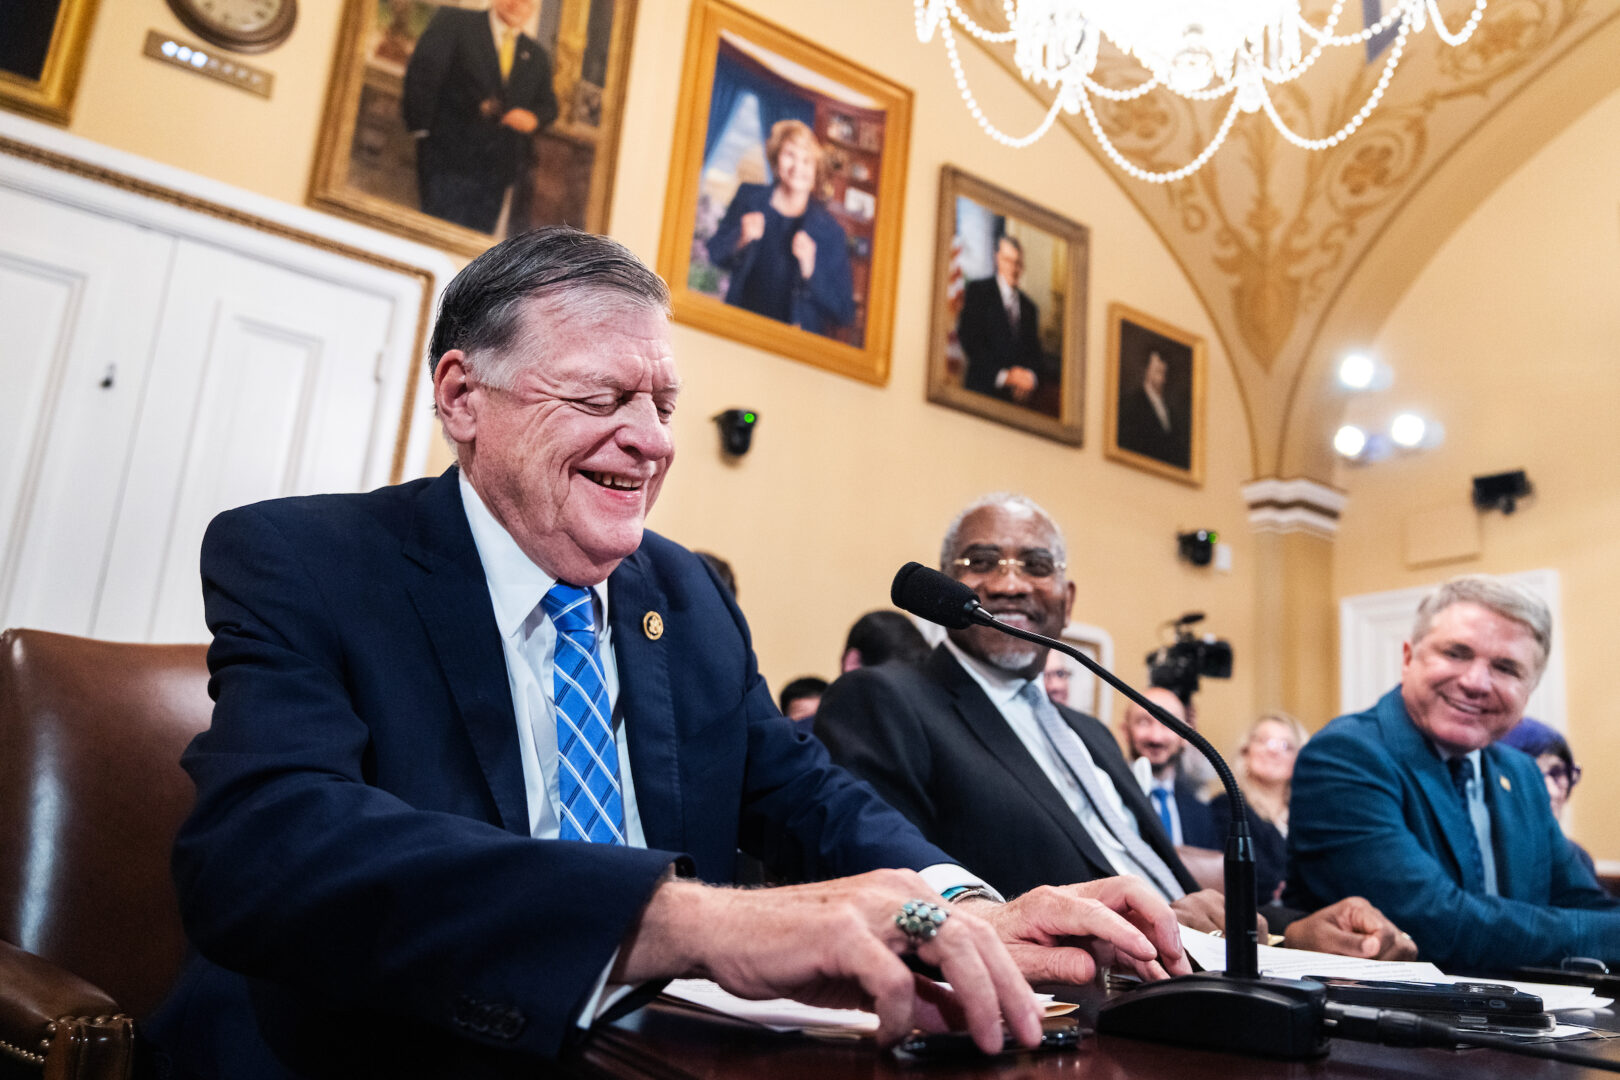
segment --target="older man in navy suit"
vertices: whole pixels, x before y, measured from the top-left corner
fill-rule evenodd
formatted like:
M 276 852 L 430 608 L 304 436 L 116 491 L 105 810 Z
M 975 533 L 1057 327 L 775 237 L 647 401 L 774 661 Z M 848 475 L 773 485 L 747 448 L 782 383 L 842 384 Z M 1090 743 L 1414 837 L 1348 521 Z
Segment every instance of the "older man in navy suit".
M 443 476 L 364 494 L 278 500 L 224 513 L 211 525 L 202 554 L 215 720 L 184 757 L 199 799 L 176 844 L 175 869 L 186 926 L 200 954 L 151 1032 L 179 1074 L 233 1076 L 531 1074 L 625 995 L 674 975 L 704 974 L 741 995 L 871 1005 L 884 1043 L 949 1014 L 987 1048 L 1001 1046 L 1003 1020 L 1022 1043 L 1038 1039 L 1038 1013 L 1025 978 L 1084 983 L 1096 968 L 1082 949 L 1048 946 L 1099 941 L 1149 977 L 1186 968 L 1170 911 L 1137 883 L 1118 880 L 1001 903 L 780 716 L 757 670 L 742 614 L 699 557 L 642 528 L 674 456 L 670 422 L 678 394 L 665 285 L 618 243 L 565 228 L 514 237 L 474 261 L 447 289 L 432 344 L 436 409 L 459 462 Z M 739 847 L 803 886 L 743 891 L 727 888 Z M 953 984 L 957 1011 L 901 963 L 906 951 L 940 967 Z
M 507 191 L 528 172 L 534 154 L 533 135 L 553 122 L 558 111 L 552 84 L 552 65 L 541 45 L 521 30 L 534 13 L 537 0 L 495 0 L 488 11 L 443 7 L 437 11 L 415 46 L 405 75 L 403 105 L 405 125 L 417 138 L 417 168 L 420 205 L 423 212 L 490 234 L 497 228 Z
M 1607 896 L 1559 829 L 1535 760 L 1495 742 L 1518 722 L 1547 662 L 1552 624 L 1544 602 L 1510 582 L 1476 574 L 1448 582 L 1421 603 L 1412 637 L 1404 646 L 1401 683 L 1368 711 L 1335 719 L 1305 746 L 1296 765 L 1291 796 L 1287 900 L 1310 906 L 1353 892 L 1364 893 L 1414 936 L 1422 957 L 1454 971 L 1501 970 L 1519 965 L 1552 964 L 1571 954 L 1620 962 L 1620 901 Z

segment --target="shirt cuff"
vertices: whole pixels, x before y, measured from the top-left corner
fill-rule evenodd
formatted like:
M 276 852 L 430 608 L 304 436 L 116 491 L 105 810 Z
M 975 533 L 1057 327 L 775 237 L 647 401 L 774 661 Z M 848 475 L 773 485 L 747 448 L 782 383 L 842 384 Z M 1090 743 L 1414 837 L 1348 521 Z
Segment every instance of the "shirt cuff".
M 959 887 L 983 890 L 999 901 L 1004 901 L 1004 897 L 987 883 L 977 877 L 959 865 L 947 863 L 931 865 L 919 871 L 924 880 L 935 892 L 943 894 L 947 889 Z

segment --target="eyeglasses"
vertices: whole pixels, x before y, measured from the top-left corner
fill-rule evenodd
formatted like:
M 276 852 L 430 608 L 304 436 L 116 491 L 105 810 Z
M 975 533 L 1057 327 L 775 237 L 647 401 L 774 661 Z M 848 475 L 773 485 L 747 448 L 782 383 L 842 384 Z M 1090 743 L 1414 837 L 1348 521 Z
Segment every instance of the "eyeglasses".
M 1546 778 L 1566 788 L 1573 788 L 1578 782 L 1583 774 L 1580 766 L 1571 764 L 1567 766 L 1561 763 L 1546 767 L 1543 771 Z
M 1248 749 L 1264 749 L 1279 753 L 1293 754 L 1298 752 L 1298 747 L 1284 737 L 1270 737 L 1272 738 L 1252 740 L 1248 745 Z
M 1057 560 L 1051 552 L 1038 549 L 1024 551 L 1017 556 L 1001 557 L 1000 551 L 994 548 L 974 551 L 952 560 L 950 565 L 976 575 L 989 575 L 995 573 L 1020 573 L 1027 578 L 1046 578 L 1066 568 L 1066 562 Z

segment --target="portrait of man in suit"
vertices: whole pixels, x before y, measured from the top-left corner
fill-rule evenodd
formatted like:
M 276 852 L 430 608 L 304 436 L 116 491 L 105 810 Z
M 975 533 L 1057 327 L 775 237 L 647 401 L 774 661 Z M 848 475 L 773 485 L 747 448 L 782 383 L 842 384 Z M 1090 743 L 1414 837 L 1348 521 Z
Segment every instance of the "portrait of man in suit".
M 1202 340 L 1150 316 L 1115 303 L 1109 309 L 1110 349 L 1108 376 L 1108 436 L 1105 455 L 1177 480 L 1201 484 L 1203 468 L 1201 417 L 1206 362 Z
M 1058 377 L 1058 367 L 1045 353 L 1040 342 L 1040 307 L 1020 287 L 1025 271 L 1024 245 L 1015 237 L 1004 234 L 997 238 L 994 259 L 995 273 L 990 277 L 969 281 L 964 288 L 962 308 L 957 323 L 957 339 L 965 358 L 963 388 L 1022 405 L 1033 405 L 1038 389 Z
M 534 135 L 552 123 L 559 111 L 552 84 L 552 64 L 543 47 L 524 30 L 537 11 L 538 0 L 493 0 L 488 11 L 441 6 L 417 41 L 406 68 L 402 108 L 406 127 L 416 139 L 416 168 L 421 211 L 487 233 L 496 233 L 509 192 L 519 192 L 535 161 Z

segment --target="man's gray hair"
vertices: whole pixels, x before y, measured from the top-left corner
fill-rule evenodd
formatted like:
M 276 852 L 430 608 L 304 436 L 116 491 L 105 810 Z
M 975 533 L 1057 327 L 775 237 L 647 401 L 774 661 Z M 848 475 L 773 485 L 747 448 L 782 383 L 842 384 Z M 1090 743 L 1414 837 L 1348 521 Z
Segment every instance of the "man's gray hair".
M 952 560 L 956 558 L 962 527 L 966 519 L 979 510 L 994 507 L 1016 507 L 1030 512 L 1042 519 L 1051 530 L 1054 540 L 1054 554 L 1058 562 L 1066 562 L 1066 542 L 1062 531 L 1050 514 L 1032 499 L 1020 494 L 1009 492 L 996 492 L 981 497 L 968 505 L 955 516 L 948 527 L 941 545 L 940 564 L 941 570 L 948 572 Z
M 1550 652 L 1552 633 L 1552 622 L 1549 609 L 1542 599 L 1524 587 L 1498 577 L 1475 574 L 1451 579 L 1424 598 L 1418 608 L 1411 641 L 1414 646 L 1426 636 L 1439 613 L 1449 606 L 1464 602 L 1477 604 L 1525 626 L 1540 649 L 1540 666 L 1544 668 Z
M 527 302 L 536 299 L 572 316 L 590 318 L 617 311 L 655 311 L 670 316 L 670 294 L 663 280 L 623 245 L 607 237 L 562 226 L 539 229 L 510 238 L 486 251 L 458 273 L 444 292 L 429 348 L 429 364 L 435 366 L 450 349 L 464 351 L 468 373 L 495 389 L 511 389 L 521 368 L 544 359 L 545 340 L 539 342 L 539 352 L 516 350 Z

